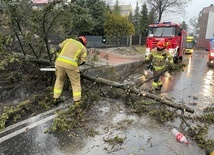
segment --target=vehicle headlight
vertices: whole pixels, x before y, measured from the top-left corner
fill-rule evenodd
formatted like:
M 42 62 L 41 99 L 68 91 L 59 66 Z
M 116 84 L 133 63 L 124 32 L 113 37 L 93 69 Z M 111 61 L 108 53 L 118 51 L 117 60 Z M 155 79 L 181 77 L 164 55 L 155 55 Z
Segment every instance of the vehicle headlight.
M 210 56 L 214 57 L 214 53 L 210 53 Z

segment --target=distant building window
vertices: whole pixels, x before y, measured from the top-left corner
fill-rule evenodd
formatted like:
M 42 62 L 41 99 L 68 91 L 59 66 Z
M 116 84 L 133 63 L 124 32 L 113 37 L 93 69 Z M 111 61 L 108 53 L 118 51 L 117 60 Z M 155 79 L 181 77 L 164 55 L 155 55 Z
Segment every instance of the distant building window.
M 132 13 L 132 6 L 130 5 L 119 5 L 119 6 L 121 10 L 121 12 L 120 12 L 122 16 L 129 16 L 130 13 Z M 114 6 L 110 6 L 110 9 L 113 10 Z

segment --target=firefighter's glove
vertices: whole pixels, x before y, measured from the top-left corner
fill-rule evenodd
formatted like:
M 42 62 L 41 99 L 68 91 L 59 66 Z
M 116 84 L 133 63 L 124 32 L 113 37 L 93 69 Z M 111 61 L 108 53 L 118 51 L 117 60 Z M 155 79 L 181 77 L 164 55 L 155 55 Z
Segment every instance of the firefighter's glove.
M 149 64 L 150 61 L 148 56 L 145 56 L 145 60 L 146 64 Z
M 146 68 L 147 70 L 151 69 L 149 70 L 153 70 L 153 64 L 148 64 Z
M 166 58 L 167 56 L 167 54 L 165 53 L 161 55 Z
M 77 72 L 81 75 L 82 73 L 82 71 Z
M 78 65 L 81 66 L 85 64 L 85 62 L 83 62 Z
M 56 57 L 58 57 L 61 52 L 61 48 L 58 46 L 55 51 L 54 54 L 55 52 Z
M 79 65 L 79 69 L 80 71 L 84 71 L 85 67 L 84 63 L 85 65 L 85 62 L 84 62 L 80 64 Z

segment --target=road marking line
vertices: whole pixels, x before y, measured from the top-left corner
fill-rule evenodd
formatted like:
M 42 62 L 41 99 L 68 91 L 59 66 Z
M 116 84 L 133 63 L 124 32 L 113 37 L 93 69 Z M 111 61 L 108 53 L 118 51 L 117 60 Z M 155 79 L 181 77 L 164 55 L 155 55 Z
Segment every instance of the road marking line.
M 32 124 L 16 131 L 9 134 L 5 136 L 0 138 L 0 143 L 1 143 L 11 138 L 16 136 L 29 130 L 35 127 L 48 121 L 54 119 L 57 115 L 58 114 L 53 114 L 55 115 L 52 115 L 39 121 Z
M 40 118 L 41 117 L 49 114 L 55 111 L 64 107 L 64 105 L 60 106 L 51 110 L 45 112 L 32 117 L 23 121 L 17 123 L 13 125 L 9 126 L 2 131 L 0 131 L 0 135 L 1 134 L 8 131 L 13 129 L 26 123 L 29 123 L 36 119 Z

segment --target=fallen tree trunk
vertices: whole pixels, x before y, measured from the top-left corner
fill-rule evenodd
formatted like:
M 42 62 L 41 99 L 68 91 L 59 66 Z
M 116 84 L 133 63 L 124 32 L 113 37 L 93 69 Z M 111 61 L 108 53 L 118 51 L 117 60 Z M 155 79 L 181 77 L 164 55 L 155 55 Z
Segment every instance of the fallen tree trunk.
M 158 102 L 162 103 L 166 105 L 180 110 L 185 111 L 192 113 L 194 113 L 194 110 L 191 108 L 184 105 L 178 104 L 172 101 L 168 100 L 164 98 L 148 92 L 144 91 L 141 90 L 133 87 L 128 86 L 130 85 L 120 83 L 118 82 L 112 81 L 98 77 L 94 77 L 86 75 L 83 73 L 82 72 L 81 77 L 90 81 L 91 81 L 104 84 L 108 86 L 112 86 L 113 87 L 122 89 L 128 91 L 128 92 L 137 94 L 137 95 L 152 99 Z
M 40 63 L 45 65 L 54 66 L 54 62 L 52 62 L 49 60 L 41 58 L 36 58 L 35 56 L 29 55 L 25 55 L 21 53 L 17 53 L 13 52 L 13 55 L 20 59 L 25 59 L 23 60 L 28 61 Z

